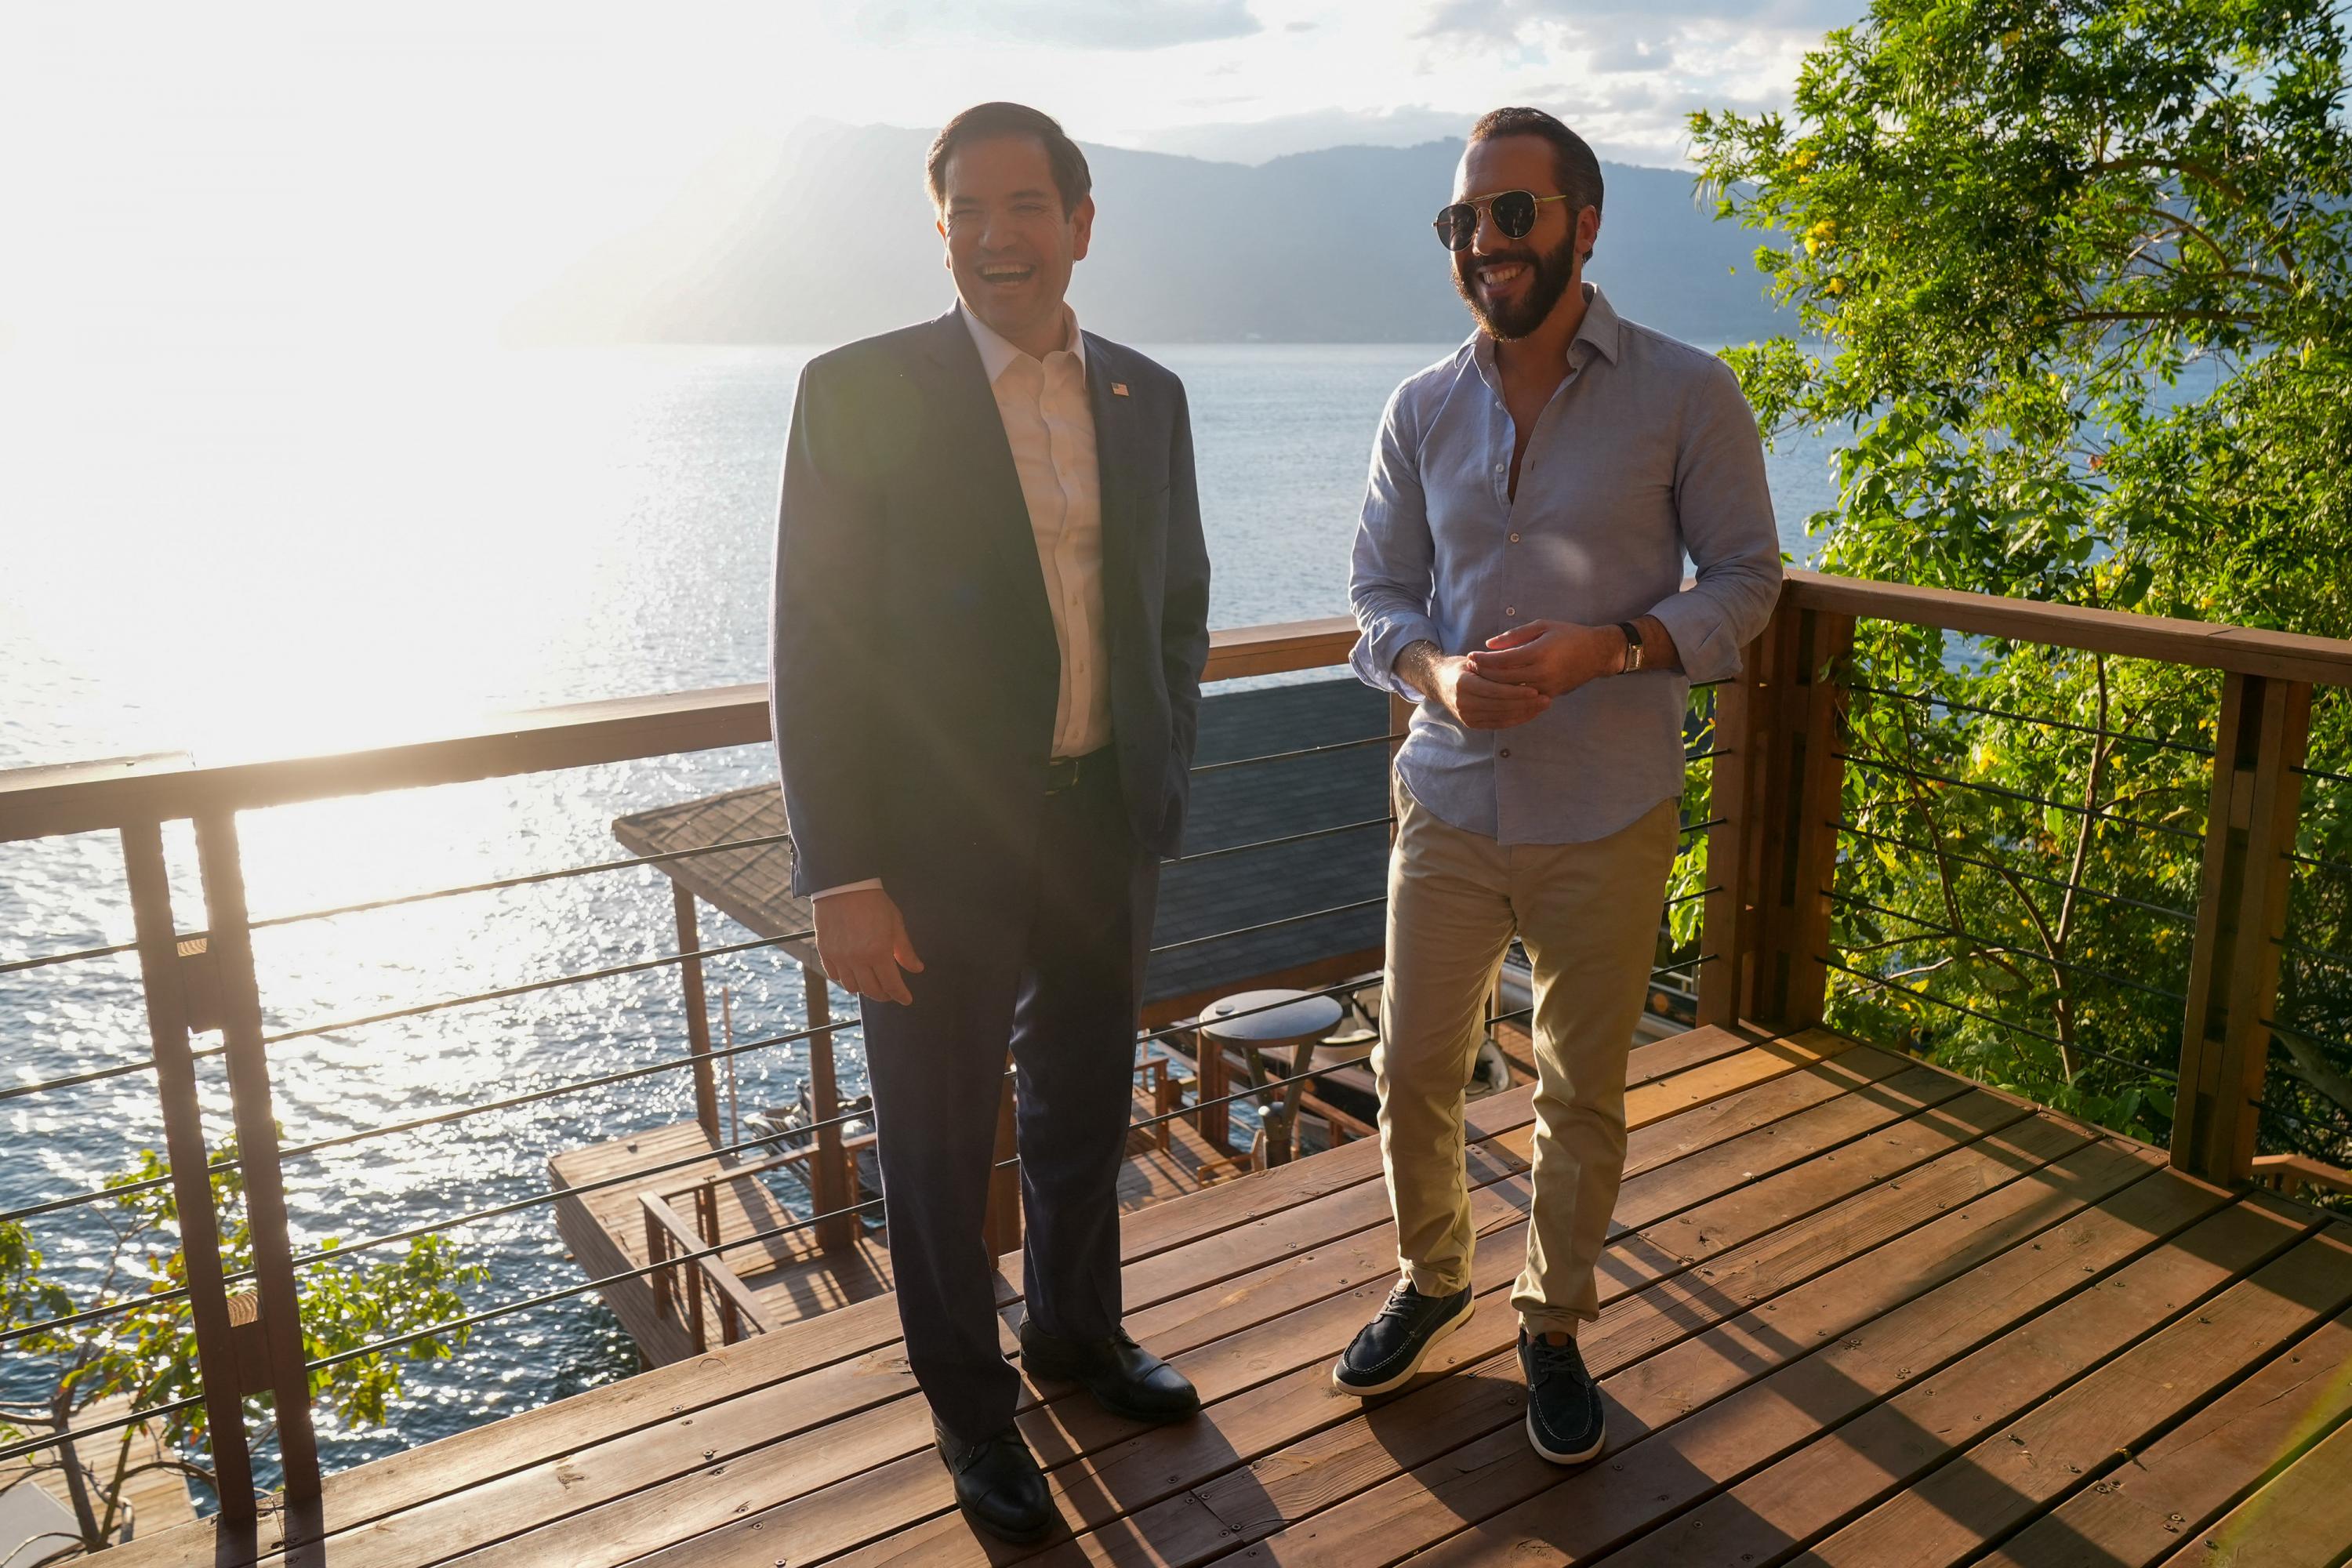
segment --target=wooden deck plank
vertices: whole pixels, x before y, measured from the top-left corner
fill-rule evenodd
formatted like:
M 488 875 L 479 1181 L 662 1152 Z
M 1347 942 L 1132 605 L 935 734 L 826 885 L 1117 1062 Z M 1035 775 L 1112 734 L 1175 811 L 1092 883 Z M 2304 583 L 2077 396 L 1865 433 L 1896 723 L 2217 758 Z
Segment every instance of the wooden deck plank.
M 1832 1333 L 1820 1347 L 1654 1437 L 1631 1443 L 1594 1467 L 1565 1477 L 1536 1478 L 1523 1500 L 1454 1535 L 1417 1562 L 1468 1564 L 1507 1551 L 1532 1563 L 1591 1561 L 1765 1466 L 1822 1430 L 1927 1378 L 2121 1270 L 2148 1267 L 2183 1227 L 2201 1224 L 2229 1201 L 2226 1194 L 2166 1170 L 2126 1188 L 2042 1237 L 2016 1247 L 1859 1328 Z M 1464 1511 L 1484 1511 L 1485 1500 Z
M 2341 1426 L 2273 1480 L 2164 1562 L 2163 1568 L 2339 1568 L 2352 1553 L 2352 1425 Z
M 1204 1289 L 1258 1261 L 1314 1247 L 1342 1226 L 1353 1230 L 1386 1225 L 1388 1218 L 1385 1190 L 1369 1182 L 1146 1258 L 1126 1272 L 1130 1301 L 1140 1303 Z M 1847 1044 L 1832 1037 L 1803 1047 L 1769 1045 L 1739 1050 L 1628 1093 L 1628 1121 L 1644 1122 L 1714 1097 L 1810 1067 Z M 929 1461 L 929 1417 L 917 1401 L 908 1400 L 907 1409 L 859 1415 L 821 1456 L 790 1455 L 773 1481 L 777 1487 L 796 1488 L 814 1477 L 844 1478 L 860 1466 L 910 1454 Z M 667 1474 L 685 1476 L 696 1470 L 701 1450 L 688 1446 L 682 1456 L 651 1467 L 642 1453 L 619 1468 L 635 1488 L 645 1488 Z M 1208 1396 L 1214 1396 L 1221 1365 L 1252 1363 L 1226 1345 L 1204 1366 L 1182 1361 Z M 587 1546 L 571 1541 L 569 1530 L 556 1532 L 546 1557 L 521 1560 L 572 1563 Z M 1516 1160 L 1489 1173 L 1497 1181 L 1524 1168 L 1526 1131 L 1523 1127 L 1493 1142 L 1520 1141 Z M 740 1490 L 747 1467 L 757 1468 L 758 1458 L 739 1457 L 727 1492 Z M 1337 1313 L 1353 1323 L 1370 1313 L 1372 1305 L 1344 1301 Z M 609 1528 L 575 1514 L 581 1533 L 608 1540 Z M 574 1508 L 585 1502 L 575 1482 L 562 1489 Z M 1517 1219 L 1519 1209 L 1505 1204 L 1496 1219 Z M 763 1507 L 789 1501 L 789 1494 L 769 1497 Z M 509 1510 L 493 1515 L 513 1529 Z M 565 1466 L 577 1470 L 577 1458 L 566 1458 Z
M 2344 1236 L 2323 1231 L 2269 1267 L 2231 1287 L 2193 1313 L 2184 1315 L 1937 1468 L 1793 1561 L 1804 1568 L 1863 1568 L 1900 1559 L 1909 1568 L 1950 1568 L 2039 1515 L 2188 1412 L 2260 1366 L 2352 1300 L 2352 1251 Z
M 898 1339 L 895 1301 L 875 1299 L 740 1344 L 407 1450 L 326 1478 L 324 1507 L 328 1531 L 337 1532 L 614 1436 L 665 1422 L 729 1398 L 888 1349 Z M 1122 1257 L 1129 1264 L 1382 1176 L 1380 1152 L 1372 1141 L 1364 1141 L 1152 1209 L 1123 1223 Z M 1705 1027 L 1635 1047 L 1629 1060 L 1629 1084 L 1639 1085 L 1770 1041 L 1767 1031 Z M 278 1551 L 273 1517 L 265 1514 L 263 1532 L 249 1550 L 215 1540 L 216 1519 L 200 1520 L 185 1537 L 147 1540 L 116 1552 L 121 1568 L 196 1562 L 230 1567 Z M 1530 1091 L 1523 1089 L 1472 1102 L 1465 1112 L 1473 1139 L 1526 1126 L 1532 1117 Z M 1018 1254 L 1003 1260 L 1002 1301 L 1018 1300 Z M 1818 1044 L 1824 1060 L 1844 1044 L 1833 1037 Z
M 1773 1560 L 1827 1531 L 1948 1455 L 2071 1382 L 2085 1367 L 2121 1350 L 2298 1242 L 2308 1227 L 2263 1206 L 2241 1201 L 2186 1233 L 2179 1243 L 2128 1266 L 1995 1342 L 1810 1440 L 1680 1518 L 1604 1559 L 1613 1568 L 1663 1563 L 1685 1568 Z
M 1918 1568 L 1948 1568 L 2027 1523 L 2126 1453 L 2252 1371 L 2352 1300 L 2352 1251 L 2342 1237 L 2321 1232 L 2283 1258 L 2170 1323 L 1918 1479 L 1793 1561 L 1809 1568 L 1864 1568 L 1897 1560 Z
M 1110 1444 L 1054 1470 L 1050 1478 L 1068 1513 L 1087 1521 L 1088 1509 L 1131 1512 L 1357 1413 L 1360 1406 L 1329 1389 L 1327 1365 L 1377 1304 L 1382 1290 L 1336 1298 L 1282 1321 L 1282 1357 L 1294 1364 L 1287 1373 L 1216 1403 L 1206 1420 Z M 1601 1285 L 1603 1301 L 1614 1300 L 1864 1186 L 1885 1172 L 1876 1161 L 1813 1161 L 1747 1187 L 1738 1168 L 1713 1167 L 1687 1198 L 1729 1205 L 1707 1226 L 1656 1241 L 1648 1231 L 1622 1237 L 1612 1247 Z M 960 1534 L 969 1551 L 972 1539 L 961 1519 L 944 1516 L 952 1500 L 936 1460 L 920 1453 L 777 1507 L 761 1519 L 765 1530 L 786 1529 L 805 1558 L 846 1549 L 929 1514 L 942 1519 L 940 1542 L 920 1531 L 908 1539 L 909 1551 L 945 1550 Z M 1486 1309 L 1446 1344 L 1445 1359 L 1494 1353 L 1514 1332 L 1502 1304 L 1521 1261 L 1513 1250 L 1488 1245 L 1476 1258 L 1475 1282 Z M 742 1521 L 650 1562 L 755 1562 L 757 1542 Z M 1937 1111 L 1941 1126 L 1895 1141 L 1912 1165 L 1985 1134 L 1967 1115 Z M 2015 1107 L 1986 1095 L 1972 1109 L 1976 1116 L 2003 1126 L 2021 1114 Z M 1033 1420 L 1024 1425 L 1043 1456 L 1059 1432 Z M 1213 1385 L 1196 1365 L 1180 1361 L 1213 1398 Z M 1525 1221 L 1515 1215 L 1512 1227 L 1493 1239 L 1516 1242 Z M 1091 1422 L 1085 1402 L 1076 1402 L 1071 1415 Z
M 2352 1415 L 2352 1313 L 2347 1311 L 2186 1422 L 2044 1516 L 1985 1561 L 1982 1568 L 2063 1568 L 2090 1560 L 2116 1568 L 2147 1568 L 2171 1554 L 2303 1454 L 2313 1442 Z M 2352 1472 L 2339 1483 L 2352 1489 Z
M 1313 1465 L 1285 1469 L 1302 1479 L 1286 1492 L 1266 1491 L 1272 1509 L 1251 1521 L 1244 1535 L 1269 1536 L 1252 1560 L 1353 1563 L 1394 1546 L 1398 1553 L 1441 1539 L 1480 1512 L 1491 1513 L 1558 1481 L 1563 1473 L 1534 1457 L 1519 1429 L 1523 1395 L 1509 1323 L 1456 1377 L 1419 1386 L 1397 1403 L 1365 1412 L 1328 1452 L 1318 1437 Z M 1913 1234 L 1864 1210 L 1886 1206 L 1887 1190 L 1876 1188 L 1732 1253 L 1720 1262 L 1745 1287 L 1736 1293 L 1689 1289 L 1690 1276 L 1607 1308 L 1582 1339 L 1597 1375 L 1618 1375 L 1647 1355 L 1695 1343 L 1723 1326 L 1747 1358 L 1759 1357 L 1773 1339 L 1771 1302 L 1816 1279 L 1837 1278 L 1845 1295 L 1868 1295 L 1853 1272 L 1889 1244 L 1893 1262 L 1933 1274 L 1935 1257 L 1888 1240 Z M 1974 1184 L 2000 1194 L 2017 1173 L 2012 1155 L 1965 1148 L 1908 1175 L 1914 1225 L 1941 1228 L 1937 1247 L 1952 1247 Z M 2076 1163 L 2040 1189 L 2088 1186 L 2093 1194 L 2147 1172 L 2146 1161 L 2098 1151 L 2071 1131 L 2036 1121 L 2024 1126 L 2048 1156 Z M 1872 1276 L 1880 1288 L 1915 1289 L 1906 1275 L 1881 1271 Z M 1620 1426 L 1639 1420 L 1620 1408 L 1611 1415 Z M 1231 1501 L 1214 1511 L 1222 1521 L 1239 1509 Z M 1219 1552 L 1236 1542 L 1210 1542 Z

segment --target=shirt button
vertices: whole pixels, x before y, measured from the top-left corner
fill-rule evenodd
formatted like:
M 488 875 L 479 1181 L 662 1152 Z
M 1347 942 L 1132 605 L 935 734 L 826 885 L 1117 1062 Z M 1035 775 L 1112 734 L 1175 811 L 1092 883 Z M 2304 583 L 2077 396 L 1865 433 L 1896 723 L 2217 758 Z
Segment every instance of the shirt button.
M 1508 758 L 1511 754 L 1510 748 L 1505 747 L 1499 751 L 1499 755 L 1504 758 Z
M 1506 606 L 1506 616 L 1515 617 L 1517 613 L 1515 606 Z
M 1520 534 L 1517 532 L 1511 532 L 1508 536 L 1508 541 L 1515 543 L 1520 542 Z

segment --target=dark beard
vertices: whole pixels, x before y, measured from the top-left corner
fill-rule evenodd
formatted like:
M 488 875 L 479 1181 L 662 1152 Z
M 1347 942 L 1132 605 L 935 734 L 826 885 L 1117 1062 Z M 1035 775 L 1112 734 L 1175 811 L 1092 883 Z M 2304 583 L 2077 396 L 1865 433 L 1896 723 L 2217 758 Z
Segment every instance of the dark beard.
M 1546 321 L 1575 279 L 1575 237 L 1572 227 L 1569 237 L 1551 251 L 1539 255 L 1528 247 L 1475 257 L 1470 251 L 1456 252 L 1454 273 L 1456 289 L 1478 323 L 1489 335 L 1499 341 L 1514 341 L 1529 335 Z M 1533 268 L 1533 282 L 1521 302 L 1492 312 L 1475 289 L 1472 268 L 1510 261 L 1523 262 Z

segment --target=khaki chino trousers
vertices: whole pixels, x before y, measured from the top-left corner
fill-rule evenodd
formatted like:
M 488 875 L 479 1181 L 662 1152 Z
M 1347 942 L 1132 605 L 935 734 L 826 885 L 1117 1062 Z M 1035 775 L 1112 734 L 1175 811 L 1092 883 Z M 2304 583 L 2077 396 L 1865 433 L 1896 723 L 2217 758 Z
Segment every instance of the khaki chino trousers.
M 1621 1182 L 1626 1152 L 1624 1095 L 1628 1055 L 1653 967 L 1661 907 L 1680 828 L 1676 801 L 1664 801 L 1619 833 L 1582 844 L 1511 846 L 1446 824 L 1427 811 L 1400 782 L 1394 791 L 1399 818 L 1390 872 L 1381 1039 L 1373 1055 L 1386 1177 L 1398 1232 L 1401 1273 L 1423 1294 L 1449 1294 L 1471 1284 L 1475 1239 L 1465 1162 L 1465 1091 L 1484 1032 L 1485 1009 L 1511 937 L 1520 937 L 1532 966 L 1536 1129 L 1525 1264 L 1510 1300 L 1528 1332 L 1570 1331 L 1598 1316 L 1595 1268 Z

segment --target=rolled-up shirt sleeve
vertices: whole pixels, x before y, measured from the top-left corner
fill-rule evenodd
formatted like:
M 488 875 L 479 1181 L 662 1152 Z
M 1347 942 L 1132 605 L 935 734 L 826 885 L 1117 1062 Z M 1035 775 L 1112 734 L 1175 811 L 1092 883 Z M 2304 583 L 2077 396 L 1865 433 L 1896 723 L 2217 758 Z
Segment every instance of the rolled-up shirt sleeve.
M 1683 542 L 1696 571 L 1692 584 L 1658 604 L 1651 611 L 1672 636 L 1685 672 L 1694 682 L 1720 679 L 1738 673 L 1741 651 L 1767 625 L 1782 582 L 1781 558 L 1760 440 L 1754 416 L 1729 366 L 1717 363 L 1714 374 L 1697 378 L 1685 408 L 1675 462 L 1675 502 Z
M 1423 695 L 1397 678 L 1392 668 L 1398 655 L 1417 640 L 1444 644 L 1430 613 L 1434 553 L 1420 468 L 1419 440 L 1408 398 L 1413 384 L 1408 383 L 1391 396 L 1381 423 L 1351 560 L 1350 602 L 1360 634 L 1350 658 L 1350 669 L 1367 685 L 1418 701 Z

